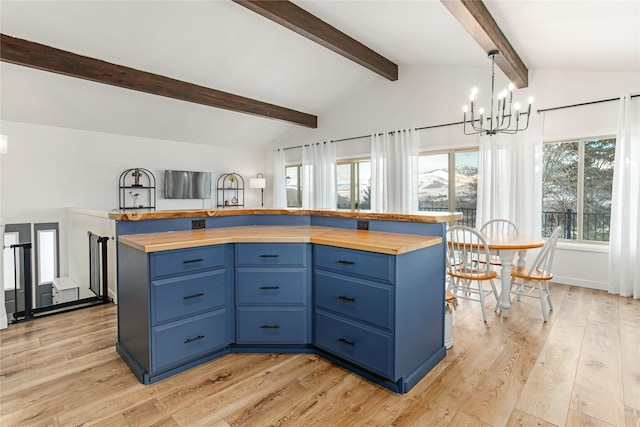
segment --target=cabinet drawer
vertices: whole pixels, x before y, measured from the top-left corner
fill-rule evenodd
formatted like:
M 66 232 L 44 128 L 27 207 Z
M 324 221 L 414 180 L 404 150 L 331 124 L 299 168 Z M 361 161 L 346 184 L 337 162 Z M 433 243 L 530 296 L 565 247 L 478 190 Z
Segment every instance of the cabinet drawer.
M 238 304 L 305 304 L 307 297 L 307 276 L 306 269 L 301 268 L 293 269 L 288 269 L 274 268 L 270 269 L 260 268 L 239 268 L 236 272 L 237 283 L 236 292 L 237 299 L 236 300 Z
M 225 263 L 225 245 L 217 245 L 198 248 L 173 250 L 160 252 L 151 254 L 150 258 L 151 268 L 151 278 L 154 279 L 160 277 L 224 267 Z
M 236 255 L 236 266 L 281 266 L 285 265 L 290 266 L 306 266 L 306 254 L 309 249 L 307 244 L 299 243 L 243 243 L 235 245 Z
M 318 270 L 315 274 L 315 287 L 314 294 L 316 306 L 320 307 L 381 327 L 391 330 L 393 329 L 393 313 L 394 301 L 393 286 L 376 283 L 328 272 Z
M 185 363 L 202 355 L 212 352 L 229 344 L 231 340 L 231 328 L 227 309 L 207 313 L 153 328 L 151 340 L 152 344 L 151 365 L 153 372 L 168 369 L 176 365 Z
M 243 307 L 237 308 L 237 336 L 236 343 L 241 344 L 304 344 L 308 342 L 307 335 L 307 319 L 305 307 L 290 307 L 286 308 L 280 307 L 265 308 Z
M 152 300 L 152 323 L 155 324 L 175 319 L 189 315 L 223 306 L 230 301 L 230 284 L 225 284 L 226 269 L 216 270 L 157 280 L 152 282 L 151 296 Z
M 321 268 L 327 269 L 347 274 L 371 279 L 388 283 L 393 283 L 395 272 L 395 266 L 394 257 L 390 255 L 356 250 L 333 247 L 321 245 L 315 245 L 315 266 Z
M 393 374 L 392 335 L 358 324 L 353 323 L 327 313 L 317 311 L 315 317 L 315 345 L 330 353 L 350 361 L 364 368 L 394 381 Z

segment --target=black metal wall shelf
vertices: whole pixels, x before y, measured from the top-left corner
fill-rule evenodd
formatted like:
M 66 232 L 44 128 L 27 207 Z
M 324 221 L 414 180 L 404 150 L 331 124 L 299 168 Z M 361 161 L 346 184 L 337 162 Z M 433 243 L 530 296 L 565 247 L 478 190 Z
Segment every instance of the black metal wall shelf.
M 119 182 L 119 210 L 144 209 L 156 210 L 156 182 L 154 174 L 145 168 L 134 168 L 126 170 L 120 175 Z
M 221 174 L 217 181 L 216 188 L 216 199 L 217 207 L 227 208 L 228 207 L 244 207 L 244 180 L 241 175 L 234 173 Z

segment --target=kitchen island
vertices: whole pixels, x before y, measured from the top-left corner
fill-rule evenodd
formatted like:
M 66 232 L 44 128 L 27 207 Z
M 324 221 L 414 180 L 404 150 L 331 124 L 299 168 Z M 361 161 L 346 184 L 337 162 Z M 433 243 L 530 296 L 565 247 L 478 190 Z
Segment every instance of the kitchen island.
M 297 210 L 287 211 L 249 210 L 162 212 L 111 214 L 118 222 L 118 333 L 117 350 L 142 383 L 154 382 L 230 352 L 311 352 L 316 353 L 396 392 L 407 392 L 444 357 L 444 228 L 446 220 L 457 220 L 460 214 L 402 215 Z M 202 220 L 206 228 L 192 230 L 193 222 Z

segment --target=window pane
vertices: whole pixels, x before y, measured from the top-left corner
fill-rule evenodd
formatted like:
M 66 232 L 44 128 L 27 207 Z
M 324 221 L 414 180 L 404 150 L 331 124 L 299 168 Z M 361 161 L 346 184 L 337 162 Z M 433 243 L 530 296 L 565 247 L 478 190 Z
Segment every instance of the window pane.
M 38 230 L 38 264 L 39 272 L 38 276 L 39 280 L 39 284 L 52 283 L 56 273 L 55 269 L 56 261 L 56 230 Z
M 351 200 L 351 172 L 352 164 L 350 163 L 337 164 L 337 176 L 336 180 L 337 188 L 337 209 L 352 209 Z
M 563 227 L 562 236 L 567 239 L 577 239 L 577 205 L 579 150 L 579 141 L 552 143 L 544 144 L 543 199 L 542 207 L 543 213 L 542 232 L 543 236 L 549 236 L 555 227 L 559 225 Z
M 291 166 L 285 168 L 286 183 L 286 187 L 287 207 L 292 207 L 296 208 L 301 206 L 300 203 L 300 166 Z
M 356 207 L 357 209 L 366 210 L 370 210 L 371 208 L 370 192 L 371 188 L 371 161 L 362 161 L 355 164 L 357 165 L 358 173 L 357 172 L 358 180 L 357 187 L 358 203 Z
M 16 270 L 14 260 L 15 260 L 14 253 L 15 249 L 8 247 L 18 243 L 18 233 L 5 233 L 4 236 L 3 264 L 4 272 L 3 276 L 4 290 L 11 290 L 15 289 L 16 278 L 15 274 Z M 21 271 L 20 265 L 18 265 L 18 272 Z M 19 277 L 18 279 L 18 287 L 21 282 Z
M 478 165 L 478 151 L 471 152 L 457 152 L 454 157 L 455 165 L 455 204 L 454 209 L 463 213 L 462 224 L 475 228 L 477 199 Z
M 437 154 L 435 155 L 423 155 L 418 157 L 418 194 L 419 210 L 430 210 L 449 211 L 449 171 L 448 154 Z
M 583 220 L 582 236 L 583 240 L 604 241 L 609 241 L 613 172 L 615 149 L 615 139 L 605 139 L 601 140 L 585 140 L 584 160 Z

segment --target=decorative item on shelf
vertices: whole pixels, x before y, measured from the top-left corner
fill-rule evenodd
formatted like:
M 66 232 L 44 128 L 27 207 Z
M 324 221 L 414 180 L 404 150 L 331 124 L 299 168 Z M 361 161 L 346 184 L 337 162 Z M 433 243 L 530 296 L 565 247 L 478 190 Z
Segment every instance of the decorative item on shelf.
M 134 168 L 123 171 L 120 176 L 119 181 L 119 210 L 138 209 L 150 209 L 155 210 L 156 206 L 156 187 L 155 176 L 149 170 L 142 168 Z M 130 198 L 131 204 L 127 203 Z
M 499 50 L 492 50 L 488 54 L 492 61 L 491 74 L 491 99 L 490 108 L 487 118 L 489 127 L 485 127 L 485 112 L 484 108 L 480 108 L 478 112 L 480 116 L 478 121 L 475 117 L 476 96 L 478 91 L 475 87 L 471 92 L 470 101 L 470 120 L 467 120 L 467 113 L 468 107 L 465 105 L 463 109 L 463 130 L 465 135 L 472 135 L 476 134 L 487 135 L 495 135 L 499 133 L 512 134 L 528 129 L 531 108 L 533 101 L 532 96 L 528 100 L 528 108 L 526 112 L 520 112 L 520 104 L 517 103 L 512 106 L 514 85 L 510 84 L 508 88 L 497 94 L 497 109 L 494 113 L 495 56 L 499 55 Z M 526 116 L 526 123 L 521 127 L 520 116 Z M 468 132 L 467 127 L 468 123 L 472 130 Z M 507 97 L 509 98 L 507 111 Z
M 216 187 L 216 193 L 217 207 L 240 207 L 244 206 L 244 180 L 241 175 L 234 173 L 226 173 L 219 176 Z
M 264 189 L 266 186 L 266 181 L 263 174 L 261 173 L 257 173 L 257 177 L 255 178 L 251 178 L 249 181 L 249 186 L 250 188 L 261 189 L 261 206 L 264 207 Z

